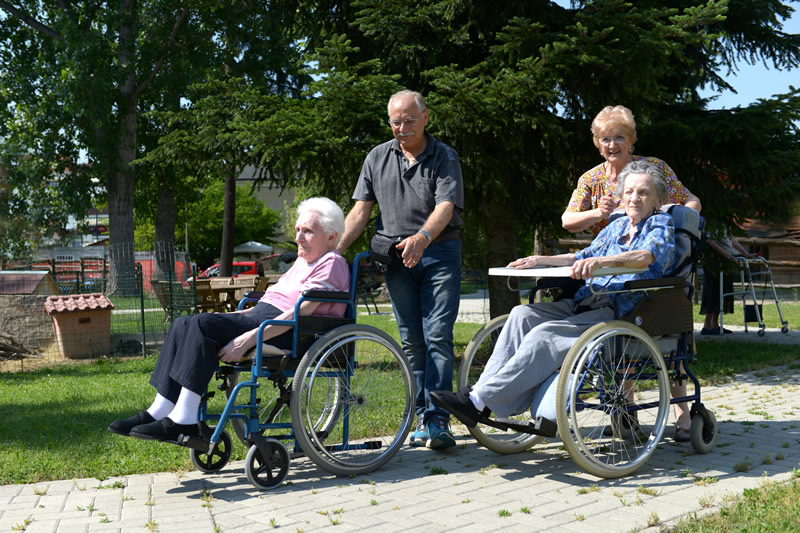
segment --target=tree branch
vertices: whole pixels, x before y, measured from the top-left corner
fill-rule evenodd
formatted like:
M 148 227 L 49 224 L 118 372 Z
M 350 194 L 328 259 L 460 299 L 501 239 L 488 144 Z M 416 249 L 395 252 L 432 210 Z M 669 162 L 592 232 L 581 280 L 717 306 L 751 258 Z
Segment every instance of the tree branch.
M 18 19 L 32 28 L 48 36 L 57 40 L 61 40 L 62 36 L 59 32 L 38 21 L 34 18 L 28 15 L 21 10 L 11 5 L 4 0 L 0 0 L 0 7 Z
M 167 57 L 169 50 L 175 39 L 180 27 L 188 16 L 188 9 L 184 8 L 176 21 L 171 33 L 167 41 L 166 48 L 153 69 L 147 79 L 142 82 L 135 90 L 133 96 L 134 99 L 138 98 L 139 94 L 150 84 L 161 69 L 162 69 Z

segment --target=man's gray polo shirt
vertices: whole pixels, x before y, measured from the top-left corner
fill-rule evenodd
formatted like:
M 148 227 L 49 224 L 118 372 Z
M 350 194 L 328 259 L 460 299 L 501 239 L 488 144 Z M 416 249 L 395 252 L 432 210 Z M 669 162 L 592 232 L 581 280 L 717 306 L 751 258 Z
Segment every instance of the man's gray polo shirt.
M 416 233 L 423 225 L 438 204 L 444 201 L 453 202 L 456 208 L 447 229 L 460 227 L 463 222 L 460 216 L 464 203 L 464 194 L 461 170 L 457 154 L 454 149 L 425 132 L 427 143 L 425 150 L 410 167 L 396 138 L 374 148 L 366 158 L 353 196 L 354 200 L 377 202 L 381 213 L 376 222 L 376 230 L 388 236 L 407 236 Z

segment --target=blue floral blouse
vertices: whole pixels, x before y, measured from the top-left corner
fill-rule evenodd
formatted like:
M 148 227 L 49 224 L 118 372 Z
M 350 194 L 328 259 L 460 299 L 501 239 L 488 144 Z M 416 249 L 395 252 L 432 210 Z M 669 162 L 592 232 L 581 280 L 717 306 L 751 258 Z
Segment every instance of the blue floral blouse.
M 631 280 L 653 279 L 663 277 L 673 269 L 676 256 L 673 219 L 669 214 L 655 213 L 637 225 L 637 231 L 629 244 L 625 244 L 626 237 L 630 230 L 630 219 L 626 216 L 616 219 L 601 231 L 588 247 L 576 253 L 577 260 L 593 257 L 610 256 L 634 250 L 646 250 L 653 254 L 655 261 L 642 273 L 591 278 L 575 295 L 575 300 L 580 301 L 592 294 L 589 285 L 590 281 L 597 292 L 620 290 L 625 282 Z M 609 295 L 613 306 L 618 298 L 620 317 L 628 314 L 639 300 L 644 296 L 642 292 L 632 292 Z

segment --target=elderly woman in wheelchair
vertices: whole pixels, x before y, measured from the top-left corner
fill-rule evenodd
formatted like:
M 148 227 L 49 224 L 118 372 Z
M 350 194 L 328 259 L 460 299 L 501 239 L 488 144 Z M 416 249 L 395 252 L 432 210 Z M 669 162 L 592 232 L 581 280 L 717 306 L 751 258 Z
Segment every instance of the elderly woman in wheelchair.
M 554 437 L 558 431 L 568 451 L 585 470 L 603 477 L 617 477 L 631 472 L 647 459 L 663 433 L 669 409 L 669 379 L 695 378 L 681 370 L 683 359 L 675 362 L 668 378 L 667 365 L 651 336 L 636 325 L 614 319 L 637 314 L 645 300 L 651 300 L 650 292 L 662 292 L 690 311 L 681 315 L 681 321 L 656 327 L 652 333 L 675 326 L 682 335 L 683 353 L 692 343 L 691 305 L 686 298 L 684 278 L 661 279 L 678 265 L 673 217 L 659 210 L 668 197 L 663 174 L 657 166 L 644 160 L 629 163 L 618 176 L 618 192 L 625 215 L 611 222 L 587 248 L 574 254 L 523 257 L 508 265 L 518 270 L 544 266 L 569 266 L 571 278 L 588 280 L 572 299 L 518 306 L 483 337 L 495 343 L 475 383 L 469 373 L 478 366 L 475 346 L 468 346 L 457 392 L 439 391 L 432 393 L 433 401 L 463 422 L 481 443 L 500 453 L 514 453 L 528 448 L 543 436 Z M 536 403 L 547 390 L 558 381 L 554 409 L 536 409 Z M 592 278 L 593 272 L 600 267 L 627 267 L 632 273 Z M 509 439 L 489 434 L 496 429 L 524 433 Z M 534 421 L 518 416 L 530 410 L 534 403 Z M 485 432 L 475 426 L 487 426 L 493 429 Z
M 344 228 L 343 211 L 328 198 L 311 198 L 302 202 L 297 208 L 296 239 L 298 247 L 298 259 L 276 284 L 270 287 L 255 307 L 231 313 L 205 313 L 177 319 L 168 332 L 150 381 L 158 392 L 151 406 L 129 418 L 113 421 L 108 428 L 110 432 L 142 439 L 176 442 L 180 436 L 199 437 L 202 429 L 198 423 L 199 405 L 220 362 L 237 362 L 255 344 L 259 325 L 266 320 L 292 320 L 295 310 L 295 304 L 304 290 L 349 291 L 350 277 L 347 261 L 335 250 Z M 300 315 L 344 316 L 346 304 L 304 301 L 300 307 Z M 291 326 L 269 325 L 263 328 L 263 339 L 280 348 L 292 348 Z
M 251 294 L 240 302 L 239 312 L 179 318 L 170 329 L 150 381 L 158 392 L 151 406 L 129 418 L 115 421 L 108 427 L 113 433 L 188 446 L 192 462 L 199 471 L 212 473 L 224 468 L 232 454 L 232 440 L 225 429 L 228 423 L 248 450 L 244 470 L 249 481 L 260 490 L 280 486 L 288 473 L 291 457 L 287 443 L 294 443 L 293 453 L 303 454 L 320 467 L 336 475 L 357 475 L 377 469 L 397 453 L 412 426 L 414 391 L 412 371 L 400 345 L 387 333 L 368 325 L 356 323 L 356 286 L 364 253 L 358 255 L 350 268 L 335 249 L 345 224 L 342 210 L 327 198 L 312 198 L 299 204 L 296 232 L 299 259 L 263 296 Z M 216 392 L 206 390 L 213 375 L 223 382 L 217 387 L 226 393 L 226 402 L 221 414 L 210 413 L 208 401 Z M 245 309 L 246 303 L 256 303 L 254 308 Z

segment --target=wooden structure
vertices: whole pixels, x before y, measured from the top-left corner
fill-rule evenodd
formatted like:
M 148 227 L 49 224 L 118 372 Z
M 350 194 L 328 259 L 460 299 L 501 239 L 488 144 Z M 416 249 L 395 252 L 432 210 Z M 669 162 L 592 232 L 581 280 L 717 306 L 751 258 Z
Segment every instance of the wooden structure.
M 48 271 L 0 271 L 0 295 L 25 295 L 48 296 L 62 294 L 58 286 Z

